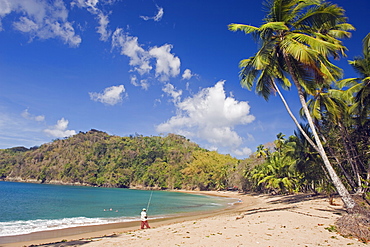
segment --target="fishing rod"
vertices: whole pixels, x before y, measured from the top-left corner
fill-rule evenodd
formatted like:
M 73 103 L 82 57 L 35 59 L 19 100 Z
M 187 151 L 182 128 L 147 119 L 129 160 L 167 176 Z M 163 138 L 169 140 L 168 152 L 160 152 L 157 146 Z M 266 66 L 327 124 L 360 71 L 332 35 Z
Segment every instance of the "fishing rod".
M 152 197 L 153 191 L 152 189 L 150 196 L 147 207 L 148 208 L 146 208 L 148 212 L 150 204 Z

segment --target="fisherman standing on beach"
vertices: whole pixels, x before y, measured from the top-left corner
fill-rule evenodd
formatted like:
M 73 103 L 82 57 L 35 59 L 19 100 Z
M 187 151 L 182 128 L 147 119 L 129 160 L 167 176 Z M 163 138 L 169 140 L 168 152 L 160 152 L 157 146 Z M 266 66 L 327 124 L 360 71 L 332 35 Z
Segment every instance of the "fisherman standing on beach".
M 146 210 L 147 209 L 143 208 L 141 214 L 141 229 L 144 229 L 146 226 L 146 228 L 150 228 L 150 227 L 147 220 L 147 215 Z

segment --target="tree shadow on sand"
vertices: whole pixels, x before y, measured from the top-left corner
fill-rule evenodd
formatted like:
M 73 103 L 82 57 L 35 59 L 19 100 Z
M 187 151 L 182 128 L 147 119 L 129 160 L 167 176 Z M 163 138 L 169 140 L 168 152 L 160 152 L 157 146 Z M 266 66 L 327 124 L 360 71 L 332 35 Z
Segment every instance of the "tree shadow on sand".
M 120 235 L 114 234 L 113 235 L 100 237 L 88 239 L 84 239 L 68 241 L 63 241 L 45 244 L 37 245 L 31 245 L 28 247 L 64 247 L 81 246 L 92 242 L 101 240 L 102 239 L 115 238 L 119 236 Z
M 316 194 L 295 194 L 293 195 L 287 195 L 283 197 L 279 196 L 278 198 L 274 199 L 272 198 L 276 197 L 274 195 L 270 195 L 267 197 L 274 200 L 272 200 L 268 203 L 270 204 L 291 204 L 298 203 L 306 201 L 328 198 L 326 195 Z

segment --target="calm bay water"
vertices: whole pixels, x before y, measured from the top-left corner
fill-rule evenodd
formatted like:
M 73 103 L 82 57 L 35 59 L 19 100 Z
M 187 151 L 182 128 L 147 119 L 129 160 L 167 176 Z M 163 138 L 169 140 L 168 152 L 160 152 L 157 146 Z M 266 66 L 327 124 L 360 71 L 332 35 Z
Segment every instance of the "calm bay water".
M 234 202 L 236 199 L 231 199 L 164 191 L 147 191 L 112 188 L 100 188 L 76 186 L 37 184 L 6 182 L 0 181 L 0 236 L 8 236 L 26 234 L 32 232 L 72 227 L 138 220 L 142 208 L 147 208 L 150 199 L 148 214 L 151 219 L 156 218 L 167 217 L 171 215 L 195 211 L 210 210 L 218 209 Z

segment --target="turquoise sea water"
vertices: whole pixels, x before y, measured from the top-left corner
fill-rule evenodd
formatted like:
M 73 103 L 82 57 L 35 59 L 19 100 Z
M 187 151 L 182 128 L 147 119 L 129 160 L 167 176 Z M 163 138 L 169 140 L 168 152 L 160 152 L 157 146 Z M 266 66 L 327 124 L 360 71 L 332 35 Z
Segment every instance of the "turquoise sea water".
M 162 191 L 150 191 L 134 190 L 114 188 L 100 188 L 76 186 L 38 184 L 7 182 L 0 181 L 0 236 L 8 236 L 25 234 L 40 231 L 80 226 L 112 223 L 138 220 L 142 208 L 147 208 L 150 199 L 148 214 L 150 219 L 156 218 L 167 217 L 171 215 L 195 211 L 212 210 L 224 207 L 235 202 L 235 199 L 228 199 L 208 196 Z

